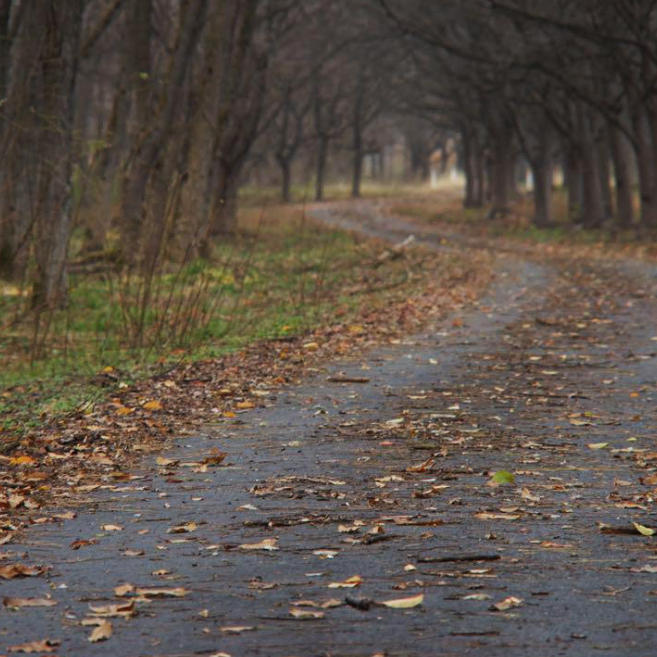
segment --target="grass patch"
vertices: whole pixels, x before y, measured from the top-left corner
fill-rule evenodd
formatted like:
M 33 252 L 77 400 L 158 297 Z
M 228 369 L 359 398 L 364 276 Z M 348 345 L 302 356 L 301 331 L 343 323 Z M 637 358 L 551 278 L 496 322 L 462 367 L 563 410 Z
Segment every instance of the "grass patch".
M 302 208 L 276 205 L 265 211 L 251 206 L 241 211 L 239 235 L 217 246 L 212 263 L 195 261 L 180 267 L 170 263 L 156 279 L 150 305 L 140 314 L 134 303 L 139 297 L 142 280 L 125 280 L 110 272 L 72 276 L 69 305 L 51 316 L 47 340 L 40 346 L 39 357 L 34 357 L 34 326 L 27 315 L 21 316 L 26 299 L 15 291 L 0 295 L 0 355 L 4 365 L 0 374 L 0 413 L 5 419 L 0 427 L 6 436 L 26 433 L 38 423 L 79 412 L 117 386 L 171 368 L 176 362 L 222 356 L 257 340 L 295 336 L 326 324 L 351 321 L 363 306 L 384 308 L 392 293 L 403 299 L 429 270 L 423 271 L 423 259 L 378 261 L 383 246 L 339 231 L 308 224 Z M 131 325 L 142 320 L 145 337 L 140 347 L 131 340 Z

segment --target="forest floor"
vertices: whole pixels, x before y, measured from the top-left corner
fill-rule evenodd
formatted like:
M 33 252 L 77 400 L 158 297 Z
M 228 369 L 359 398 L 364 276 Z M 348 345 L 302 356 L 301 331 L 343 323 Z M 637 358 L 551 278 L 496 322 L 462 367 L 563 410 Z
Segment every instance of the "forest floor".
M 657 394 L 657 266 L 644 253 L 589 245 L 544 245 L 493 236 L 488 228 L 464 225 L 389 201 L 313 208 L 315 218 L 400 244 L 413 234 L 415 247 L 448 262 L 459 262 L 438 287 L 361 323 L 233 355 L 217 373 L 200 364 L 118 393 L 113 403 L 128 440 L 143 424 L 182 436 L 157 452 L 144 443 L 142 460 L 120 461 L 121 439 L 108 440 L 100 427 L 92 440 L 83 416 L 70 419 L 71 430 L 40 436 L 42 453 L 65 463 L 56 475 L 39 467 L 37 447 L 6 457 L 6 511 L 0 556 L 3 602 L 0 612 L 0 651 L 56 655 L 338 657 L 457 655 L 650 657 L 657 639 L 652 603 L 657 599 L 655 398 Z M 196 422 L 181 424 L 157 419 L 168 405 L 198 409 Z M 230 384 L 247 376 L 248 390 Z M 115 416 L 111 435 L 121 432 Z

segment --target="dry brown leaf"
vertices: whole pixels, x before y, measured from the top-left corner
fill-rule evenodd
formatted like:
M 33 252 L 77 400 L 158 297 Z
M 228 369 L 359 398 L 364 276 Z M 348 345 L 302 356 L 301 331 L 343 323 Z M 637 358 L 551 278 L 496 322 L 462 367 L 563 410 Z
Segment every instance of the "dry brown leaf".
M 185 533 L 189 533 L 193 532 L 197 529 L 198 525 L 193 522 L 189 522 L 184 524 L 175 526 L 167 529 L 167 533 L 174 534 Z
M 100 617 L 128 617 L 134 615 L 135 611 L 135 604 L 133 600 L 128 602 L 98 606 L 89 605 L 90 610 L 93 615 Z
M 148 598 L 159 597 L 185 597 L 190 591 L 182 587 L 171 588 L 157 587 L 151 588 L 135 588 L 135 594 Z
M 521 516 L 516 514 L 502 513 L 497 513 L 481 512 L 476 514 L 475 513 L 475 518 L 483 520 L 518 520 Z
M 240 634 L 244 632 L 250 631 L 254 631 L 257 629 L 256 626 L 224 626 L 220 628 L 220 632 L 227 634 Z
M 213 449 L 211 454 L 203 459 L 202 462 L 203 465 L 221 465 L 226 458 L 228 454 L 224 452 L 217 449 Z
M 177 465 L 180 462 L 179 459 L 173 459 L 160 456 L 156 456 L 156 464 L 163 467 L 168 467 Z
M 523 601 L 522 599 L 513 596 L 509 596 L 501 601 L 490 606 L 490 611 L 505 611 L 522 605 Z
M 114 594 L 118 597 L 124 597 L 130 594 L 135 592 L 136 586 L 130 583 L 125 583 L 114 588 Z
M 94 629 L 88 638 L 88 642 L 94 643 L 104 641 L 112 637 L 112 624 L 108 621 L 104 621 Z
M 139 550 L 127 549 L 122 552 L 123 556 L 134 557 L 142 556 L 145 554 L 144 550 Z
M 57 602 L 49 597 L 39 598 L 22 598 L 9 596 L 3 598 L 3 605 L 10 608 L 33 607 L 49 607 L 57 605 Z
M 39 576 L 47 572 L 48 567 L 42 566 L 30 566 L 19 563 L 15 563 L 0 567 L 0 577 L 7 579 L 12 579 L 18 577 L 26 577 Z
M 431 457 L 421 463 L 417 465 L 407 467 L 406 470 L 407 472 L 418 473 L 423 473 L 431 470 L 435 464 L 435 460 Z
M 34 641 L 18 645 L 9 646 L 7 649 L 8 652 L 17 652 L 30 653 L 39 652 L 43 653 L 52 652 L 62 643 L 58 640 L 48 639 L 44 639 L 39 641 Z
M 162 410 L 163 407 L 160 401 L 156 400 L 146 402 L 143 406 L 143 408 L 147 410 Z

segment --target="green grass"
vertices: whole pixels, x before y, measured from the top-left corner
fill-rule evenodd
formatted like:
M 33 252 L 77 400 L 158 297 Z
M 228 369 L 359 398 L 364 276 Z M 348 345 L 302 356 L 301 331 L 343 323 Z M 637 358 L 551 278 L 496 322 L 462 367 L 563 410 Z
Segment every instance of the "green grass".
M 284 206 L 269 208 L 263 223 L 261 209 L 246 209 L 241 216 L 239 236 L 216 247 L 212 263 L 197 260 L 183 266 L 168 264 L 155 280 L 151 302 L 142 316 L 138 303 L 145 282 L 137 277 L 128 281 L 109 271 L 104 275 L 71 276 L 69 305 L 40 321 L 40 332 L 35 332 L 34 318 L 25 311 L 27 296 L 19 295 L 14 287 L 0 283 L 0 357 L 4 363 L 0 373 L 0 414 L 9 417 L 3 430 L 17 430 L 17 421 L 25 429 L 38 418 L 66 414 L 105 394 L 101 373 L 104 367 L 113 367 L 126 382 L 168 367 L 176 360 L 215 357 L 240 348 L 255 340 L 300 334 L 323 323 L 333 322 L 337 310 L 343 319 L 356 311 L 364 299 L 349 288 L 374 261 L 375 249 L 368 255 L 365 248 L 347 233 L 306 225 L 302 210 Z M 143 319 L 142 342 L 135 341 L 135 326 Z

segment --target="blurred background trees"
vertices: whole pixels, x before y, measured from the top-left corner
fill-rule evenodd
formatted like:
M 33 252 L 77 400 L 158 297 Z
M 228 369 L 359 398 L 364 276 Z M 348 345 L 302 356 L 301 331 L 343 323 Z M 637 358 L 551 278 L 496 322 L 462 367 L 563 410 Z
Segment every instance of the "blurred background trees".
M 359 197 L 364 179 L 425 181 L 450 172 L 456 160 L 465 177 L 465 205 L 503 215 L 522 191 L 532 192 L 535 224 L 546 227 L 555 221 L 555 187 L 564 184 L 570 220 L 587 226 L 642 230 L 657 228 L 657 12 L 653 2 L 630 0 L 569 2 L 565 0 L 255 0 L 0 0 L 0 278 L 23 283 L 34 310 L 65 305 L 70 260 L 99 261 L 147 280 L 163 263 L 211 259 L 214 246 L 235 234 L 240 188 L 276 185 L 286 203 L 301 185 L 314 201 L 324 199 L 327 180 L 344 180 L 353 197 Z

